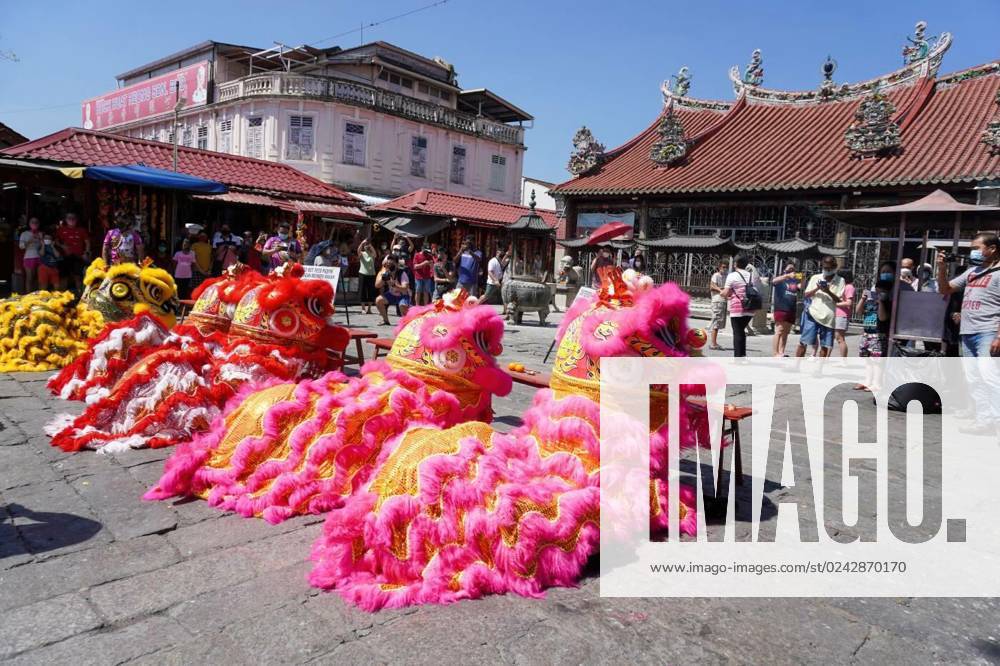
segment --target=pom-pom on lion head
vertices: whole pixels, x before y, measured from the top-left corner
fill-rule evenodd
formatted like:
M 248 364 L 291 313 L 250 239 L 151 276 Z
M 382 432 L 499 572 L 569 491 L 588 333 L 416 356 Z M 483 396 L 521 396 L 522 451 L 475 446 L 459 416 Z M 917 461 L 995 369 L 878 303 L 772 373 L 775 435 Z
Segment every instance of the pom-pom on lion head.
M 233 263 L 222 276 L 205 281 L 191 294 L 195 302 L 185 322 L 195 327 L 200 333 L 207 334 L 215 331 L 228 332 L 237 306 L 247 292 L 265 282 L 266 278 L 258 272 L 241 263 Z
M 231 333 L 269 344 L 296 344 L 318 349 L 330 348 L 341 349 L 346 346 L 347 331 L 343 328 L 332 324 L 328 321 L 333 312 L 334 289 L 330 283 L 322 280 L 303 279 L 304 270 L 300 264 L 294 264 L 271 276 L 245 293 L 235 308 L 230 329 Z
M 399 325 L 397 335 L 387 359 L 391 365 L 422 377 L 447 390 L 453 390 L 464 385 L 474 385 L 477 391 L 502 396 L 510 392 L 511 377 L 497 366 L 496 358 L 502 351 L 503 321 L 490 306 L 481 306 L 463 290 L 454 290 L 430 305 L 411 308 Z
M 106 323 L 125 320 L 145 312 L 157 318 L 169 328 L 174 325 L 179 308 L 176 286 L 172 277 L 168 272 L 152 265 L 148 258 L 142 265 L 127 263 L 108 266 L 99 257 L 88 267 L 85 277 L 86 288 L 82 300 L 88 307 L 101 313 Z
M 610 356 L 677 357 L 690 355 L 687 336 L 689 297 L 676 285 L 670 282 L 655 288 L 651 281 L 629 271 L 624 274 L 614 267 L 602 270 L 600 291 L 594 299 L 577 299 L 567 313 L 557 334 L 558 344 L 552 376 L 552 387 L 562 391 L 590 393 L 597 390 L 600 382 L 600 358 Z

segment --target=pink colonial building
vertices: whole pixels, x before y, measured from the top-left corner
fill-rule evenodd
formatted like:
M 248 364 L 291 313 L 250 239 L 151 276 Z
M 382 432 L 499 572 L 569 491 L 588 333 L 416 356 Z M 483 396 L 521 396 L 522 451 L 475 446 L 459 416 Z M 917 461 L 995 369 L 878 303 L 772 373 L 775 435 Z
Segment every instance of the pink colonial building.
M 278 46 L 265 49 L 208 41 L 118 75 L 117 90 L 82 102 L 82 127 L 170 143 L 176 138 L 179 145 L 280 162 L 375 202 L 425 188 L 513 203 L 520 203 L 525 130 L 533 120 L 529 114 L 485 88 L 462 89 L 452 66 L 439 58 L 430 59 L 381 41 L 347 49 Z

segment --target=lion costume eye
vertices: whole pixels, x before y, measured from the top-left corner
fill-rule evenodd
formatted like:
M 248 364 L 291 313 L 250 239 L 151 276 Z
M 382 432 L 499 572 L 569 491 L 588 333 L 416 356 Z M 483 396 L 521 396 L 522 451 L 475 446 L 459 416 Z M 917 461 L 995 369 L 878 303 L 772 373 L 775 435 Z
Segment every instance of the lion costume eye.
M 163 293 L 160 287 L 155 285 L 151 285 L 147 288 L 147 292 L 151 301 L 156 302 L 161 302 L 163 299 Z
M 270 318 L 270 327 L 279 334 L 285 336 L 292 336 L 298 331 L 300 322 L 298 315 L 292 310 L 288 308 L 283 308 L 274 312 Z
M 322 301 L 317 298 L 308 298 L 306 301 L 306 306 L 308 311 L 317 318 L 322 318 L 324 315 L 324 306 Z
M 123 282 L 115 282 L 111 287 L 110 291 L 113 298 L 120 300 L 128 298 L 131 296 L 131 290 L 127 284 Z

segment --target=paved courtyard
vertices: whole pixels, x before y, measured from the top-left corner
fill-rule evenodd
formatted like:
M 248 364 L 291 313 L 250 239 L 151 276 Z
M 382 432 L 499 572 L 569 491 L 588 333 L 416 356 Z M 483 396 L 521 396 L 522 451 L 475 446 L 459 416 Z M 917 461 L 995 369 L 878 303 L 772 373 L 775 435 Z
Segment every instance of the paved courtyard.
M 58 413 L 80 408 L 49 397 L 43 384 L 48 374 L 0 374 L 0 659 L 32 664 L 147 663 L 454 663 L 988 663 L 1000 661 L 1000 603 L 992 599 L 601 599 L 594 562 L 579 589 L 552 589 L 542 600 L 503 595 L 446 606 L 426 606 L 369 614 L 347 605 L 335 594 L 320 593 L 306 584 L 309 548 L 320 532 L 322 517 L 298 518 L 277 526 L 222 513 L 199 501 L 146 503 L 138 498 L 159 476 L 168 451 L 136 451 L 114 458 L 87 452 L 69 455 L 51 447 L 41 428 Z M 507 330 L 503 361 L 516 360 L 540 370 L 559 316 L 542 328 L 527 314 L 525 324 Z M 512 396 L 495 401 L 498 428 L 513 427 L 531 399 L 532 391 L 516 385 Z M 352 314 L 352 323 L 388 333 L 374 318 Z M 750 338 L 751 353 L 768 354 L 770 337 Z

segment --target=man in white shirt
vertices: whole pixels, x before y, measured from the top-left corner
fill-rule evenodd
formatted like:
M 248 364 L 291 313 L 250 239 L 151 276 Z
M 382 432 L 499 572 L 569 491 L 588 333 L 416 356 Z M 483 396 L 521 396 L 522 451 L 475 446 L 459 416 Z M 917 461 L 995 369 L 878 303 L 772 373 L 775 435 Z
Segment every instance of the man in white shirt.
M 487 281 L 486 290 L 484 296 L 484 302 L 488 304 L 501 304 L 501 285 L 504 271 L 503 267 L 503 263 L 506 253 L 502 248 L 498 248 L 493 256 L 489 261 L 487 267 Z
M 835 258 L 827 256 L 821 260 L 822 273 L 811 276 L 803 296 L 812 299 L 808 311 L 816 325 L 802 330 L 796 356 L 804 356 L 806 347 L 819 343 L 820 347 L 820 357 L 828 357 L 833 345 L 836 317 L 836 306 L 840 301 L 846 287 L 846 282 L 837 273 L 837 263 Z
M 709 348 L 715 350 L 723 349 L 717 342 L 718 331 L 726 326 L 727 312 L 727 300 L 722 295 L 729 269 L 728 262 L 723 261 L 719 263 L 717 271 L 711 276 L 709 287 L 711 295 L 711 305 L 712 317 L 709 324 L 710 336 L 710 343 Z

